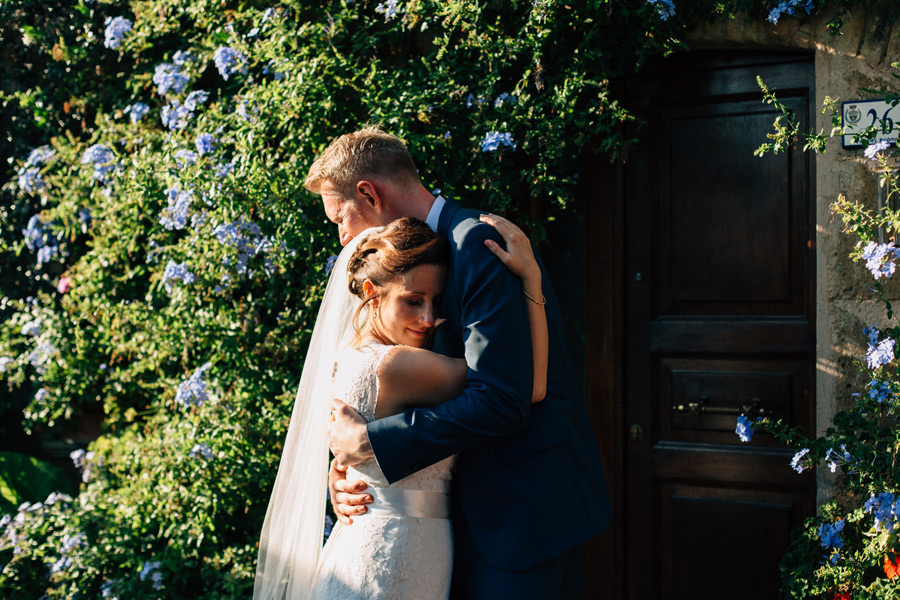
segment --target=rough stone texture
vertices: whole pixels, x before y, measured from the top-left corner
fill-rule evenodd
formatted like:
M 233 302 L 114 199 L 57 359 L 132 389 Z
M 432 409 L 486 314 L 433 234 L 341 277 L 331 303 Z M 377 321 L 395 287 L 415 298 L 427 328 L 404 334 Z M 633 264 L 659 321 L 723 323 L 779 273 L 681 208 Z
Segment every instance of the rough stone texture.
M 861 263 L 853 263 L 849 258 L 857 239 L 842 233 L 843 221 L 831 214 L 831 205 L 840 193 L 875 210 L 877 203 L 877 177 L 861 149 L 842 149 L 840 139 L 830 140 L 826 152 L 815 157 L 816 209 L 816 291 L 817 353 L 816 383 L 817 431 L 821 435 L 829 425 L 835 412 L 853 404 L 852 393 L 864 391 L 866 380 L 856 363 L 865 360 L 866 340 L 861 330 L 871 324 L 888 325 L 884 308 L 869 289 L 872 283 L 871 276 Z M 816 102 L 819 106 L 826 97 L 849 100 L 879 97 L 860 90 L 896 86 L 898 81 L 891 76 L 891 62 L 900 59 L 900 22 L 890 23 L 885 17 L 889 12 L 876 4 L 868 10 L 859 10 L 845 18 L 840 36 L 831 35 L 826 26 L 832 14 L 817 15 L 802 19 L 783 17 L 777 26 L 761 19 L 741 17 L 704 24 L 686 36 L 686 43 L 693 48 L 807 50 L 815 53 Z M 825 469 L 818 469 L 818 500 L 822 502 L 834 495 L 834 477 Z M 816 129 L 827 133 L 832 129 L 831 113 L 816 115 Z M 900 281 L 891 280 L 887 287 L 889 299 L 900 299 Z

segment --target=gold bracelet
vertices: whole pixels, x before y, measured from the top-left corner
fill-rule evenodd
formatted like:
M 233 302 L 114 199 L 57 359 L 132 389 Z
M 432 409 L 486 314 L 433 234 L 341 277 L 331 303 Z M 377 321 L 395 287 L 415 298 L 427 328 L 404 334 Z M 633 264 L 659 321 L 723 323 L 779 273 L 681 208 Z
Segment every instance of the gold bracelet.
M 526 298 L 532 302 L 538 305 L 542 306 L 546 304 L 546 298 L 542 295 L 542 299 L 539 301 L 527 293 L 523 286 L 521 289 Z

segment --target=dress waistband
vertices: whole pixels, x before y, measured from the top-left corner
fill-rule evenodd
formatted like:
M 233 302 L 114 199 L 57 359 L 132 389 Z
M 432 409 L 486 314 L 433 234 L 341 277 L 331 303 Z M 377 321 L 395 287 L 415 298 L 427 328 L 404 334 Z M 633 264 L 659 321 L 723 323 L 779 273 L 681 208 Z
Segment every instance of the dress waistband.
M 353 518 L 355 519 L 369 515 L 376 517 L 406 517 L 417 518 L 450 519 L 450 493 L 398 488 L 376 488 L 371 486 L 365 491 L 372 495 L 374 501 L 367 505 L 368 512 Z

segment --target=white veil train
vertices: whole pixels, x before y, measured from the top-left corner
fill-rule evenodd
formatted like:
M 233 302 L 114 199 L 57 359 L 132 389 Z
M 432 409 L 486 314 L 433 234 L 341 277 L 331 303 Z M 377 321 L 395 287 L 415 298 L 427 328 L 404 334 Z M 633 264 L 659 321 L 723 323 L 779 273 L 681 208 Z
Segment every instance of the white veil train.
M 354 334 L 351 321 L 360 301 L 349 292 L 347 270 L 350 258 L 361 240 L 376 229 L 372 228 L 356 236 L 339 254 L 331 273 L 313 331 L 295 402 L 280 464 L 261 533 L 253 600 L 308 600 L 312 597 L 315 572 L 323 542 L 328 465 L 327 423 L 331 408 L 331 386 L 337 353 L 351 342 Z

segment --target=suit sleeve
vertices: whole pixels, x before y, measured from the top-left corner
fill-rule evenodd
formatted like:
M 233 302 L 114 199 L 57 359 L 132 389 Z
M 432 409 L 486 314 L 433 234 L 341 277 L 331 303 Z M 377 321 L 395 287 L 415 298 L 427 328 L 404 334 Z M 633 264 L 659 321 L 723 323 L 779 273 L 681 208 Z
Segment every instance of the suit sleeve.
M 368 424 L 368 434 L 378 463 L 389 482 L 393 482 L 456 453 L 509 436 L 522 428 L 529 413 L 533 383 L 533 359 L 527 308 L 521 290 L 521 282 L 483 244 L 489 238 L 503 244 L 494 227 L 477 222 L 462 236 L 450 276 L 454 278 L 459 296 L 460 320 L 468 370 L 466 388 L 461 394 L 432 409 L 418 408 Z

